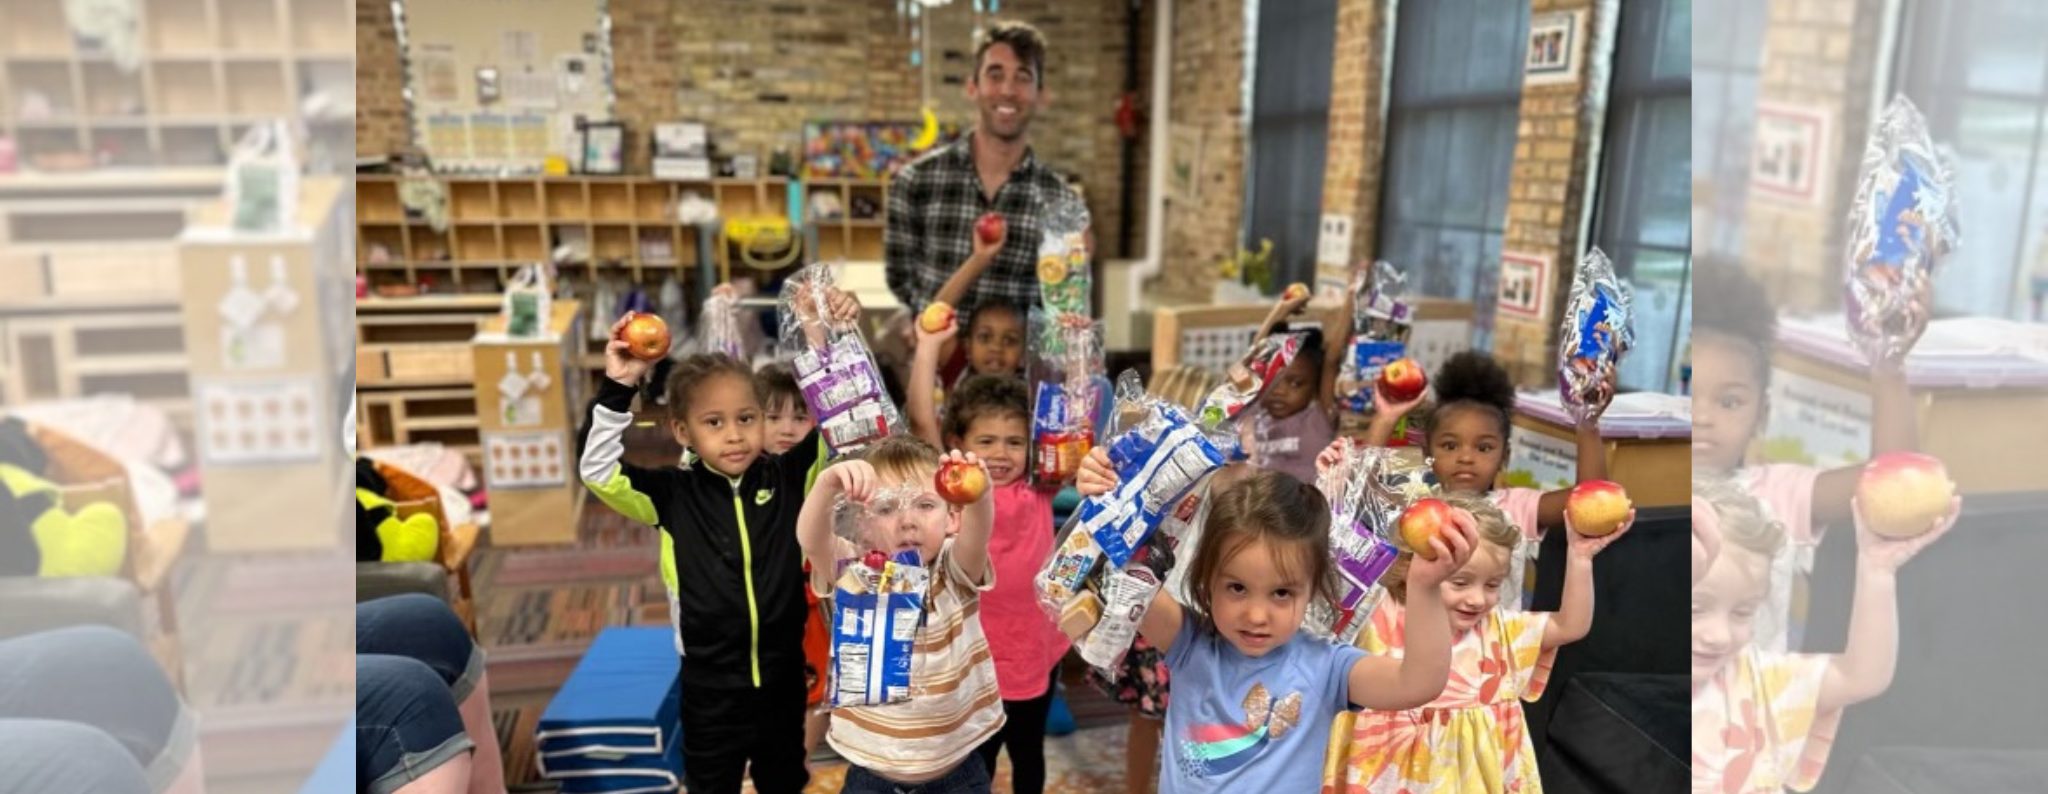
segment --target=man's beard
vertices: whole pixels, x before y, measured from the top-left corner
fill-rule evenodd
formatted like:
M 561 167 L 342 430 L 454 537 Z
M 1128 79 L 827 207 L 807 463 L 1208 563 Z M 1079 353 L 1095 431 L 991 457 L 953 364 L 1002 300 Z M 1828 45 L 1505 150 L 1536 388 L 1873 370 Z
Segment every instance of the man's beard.
M 1014 122 L 1015 132 L 1004 133 L 999 126 L 997 112 L 992 109 L 985 109 L 981 112 L 982 120 L 982 125 L 990 134 L 1007 143 L 1019 141 L 1024 138 L 1032 118 L 1030 114 L 1021 110 L 1017 113 Z

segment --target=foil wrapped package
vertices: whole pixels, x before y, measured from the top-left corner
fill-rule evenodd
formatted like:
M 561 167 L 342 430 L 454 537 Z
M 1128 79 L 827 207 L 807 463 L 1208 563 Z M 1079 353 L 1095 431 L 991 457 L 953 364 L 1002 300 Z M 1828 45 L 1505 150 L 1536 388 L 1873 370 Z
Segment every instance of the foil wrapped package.
M 888 398 L 881 371 L 857 327 L 832 318 L 827 307 L 829 297 L 835 289 L 829 267 L 812 264 L 789 278 L 783 288 L 780 316 L 781 340 L 785 347 L 797 351 L 791 362 L 806 406 L 819 425 L 820 431 L 836 455 L 846 455 L 899 431 L 905 425 L 895 405 Z
M 1581 261 L 1575 273 L 1566 305 L 1559 346 L 1559 385 L 1562 402 L 1576 421 L 1584 421 L 1594 407 L 1613 396 L 1606 393 L 1606 382 L 1613 377 L 1622 357 L 1633 344 L 1631 294 L 1626 284 L 1618 277 L 1612 263 L 1602 251 L 1594 247 Z
M 1928 323 L 1934 267 L 1960 242 L 1952 169 L 1933 143 L 1924 119 L 1911 102 L 1902 95 L 1891 100 L 1867 140 L 1847 227 L 1850 236 L 1845 274 L 1844 308 L 1850 340 L 1872 361 L 1901 361 Z
M 845 567 L 837 580 L 832 604 L 831 671 L 830 699 L 834 708 L 885 704 L 906 701 L 913 697 L 911 677 L 915 637 L 924 617 L 924 596 L 932 572 L 916 564 L 914 550 L 887 561 L 879 569 L 859 560 Z
M 1386 261 L 1375 261 L 1369 272 L 1362 268 L 1354 272 L 1350 288 L 1353 299 L 1352 336 L 1347 354 L 1342 358 L 1337 382 L 1338 396 L 1349 410 L 1368 413 L 1373 407 L 1372 385 L 1384 366 L 1406 355 L 1414 318 L 1411 306 L 1405 299 L 1405 274 Z

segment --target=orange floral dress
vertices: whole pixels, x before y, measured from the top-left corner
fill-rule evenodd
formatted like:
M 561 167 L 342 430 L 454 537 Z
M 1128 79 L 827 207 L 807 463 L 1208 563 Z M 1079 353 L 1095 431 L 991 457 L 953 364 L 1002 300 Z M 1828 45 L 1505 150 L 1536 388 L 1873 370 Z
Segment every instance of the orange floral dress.
M 1766 653 L 1751 646 L 1694 693 L 1692 708 L 1692 789 L 1695 794 L 1782 794 L 1785 790 L 1808 791 L 1817 783 L 1833 743 L 1842 710 L 1819 711 L 1819 695 L 1832 655 Z
M 1353 718 L 1347 746 L 1333 746 L 1333 758 L 1326 765 L 1323 790 L 1327 794 L 1498 794 L 1505 792 L 1533 794 L 1542 790 L 1521 703 L 1541 696 L 1555 655 L 1540 645 L 1552 614 L 1495 610 L 1478 626 L 1454 640 L 1448 682 L 1441 696 L 1424 707 L 1398 712 L 1363 711 Z M 1405 640 L 1405 610 L 1388 600 L 1377 609 L 1358 643 L 1373 654 L 1401 658 Z

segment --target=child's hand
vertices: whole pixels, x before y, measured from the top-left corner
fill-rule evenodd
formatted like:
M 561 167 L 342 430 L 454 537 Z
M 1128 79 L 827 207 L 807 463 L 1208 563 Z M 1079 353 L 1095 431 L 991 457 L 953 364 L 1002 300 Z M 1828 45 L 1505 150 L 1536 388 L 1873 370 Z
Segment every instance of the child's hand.
M 619 336 L 633 315 L 629 312 L 620 317 L 610 329 L 610 337 L 605 348 L 605 371 L 608 378 L 625 386 L 638 386 L 653 366 L 654 362 L 638 359 L 628 353 L 631 346 Z
M 942 349 L 945 343 L 956 338 L 961 329 L 959 322 L 956 318 L 953 322 L 949 322 L 945 328 L 937 332 L 928 332 L 924 330 L 922 322 L 915 322 L 911 324 L 914 337 L 915 349 L 922 350 L 927 349 L 928 345 L 932 349 Z
M 1618 377 L 1616 369 L 1609 367 L 1597 387 L 1592 400 L 1587 404 L 1585 417 L 1579 425 L 1583 428 L 1597 428 L 1599 420 L 1611 404 L 1618 392 Z
M 1316 470 L 1319 476 L 1343 461 L 1346 452 L 1355 442 L 1349 438 L 1340 436 L 1335 439 L 1318 454 L 1315 460 Z
M 849 459 L 829 467 L 819 479 L 819 484 L 834 490 L 854 503 L 864 503 L 873 495 L 878 478 L 875 469 L 868 462 L 858 459 Z
M 995 256 L 1005 245 L 1007 239 L 1008 223 L 1002 225 L 1002 233 L 992 242 L 984 242 L 978 231 L 972 232 L 973 245 L 971 251 L 971 260 L 985 265 L 992 262 Z
M 941 456 L 941 470 L 949 463 L 960 463 L 980 468 L 985 482 L 992 482 L 988 476 L 985 463 L 974 453 L 955 449 Z M 987 503 L 992 497 L 994 488 L 984 488 L 982 494 L 973 504 Z
M 1417 593 L 1418 589 L 1433 592 L 1435 588 L 1467 563 L 1478 543 L 1476 519 L 1467 511 L 1453 508 L 1451 527 L 1430 540 L 1430 546 L 1435 552 L 1436 560 L 1426 560 L 1420 555 L 1414 555 L 1411 561 L 1408 576 L 1409 594 Z
M 1081 463 L 1076 478 L 1076 488 L 1083 497 L 1098 496 L 1107 493 L 1115 488 L 1119 479 L 1111 463 L 1106 449 L 1098 446 L 1092 449 Z
M 1313 294 L 1312 290 L 1307 293 L 1291 297 L 1283 291 L 1282 296 L 1276 304 L 1275 314 L 1282 317 L 1291 316 L 1300 312 L 1308 305 Z
M 1851 507 L 1856 519 L 1859 564 L 1870 566 L 1885 572 L 1895 572 L 1907 561 L 1941 537 L 1955 524 L 1960 512 L 1960 497 L 1952 497 L 1950 513 L 1939 519 L 1930 531 L 1917 537 L 1906 539 L 1891 539 L 1870 531 L 1859 501 L 1852 499 Z
M 828 313 L 831 319 L 844 323 L 856 323 L 861 317 L 862 307 L 856 296 L 849 292 L 841 289 L 834 288 L 828 291 L 827 300 Z
M 1371 389 L 1374 409 L 1374 420 L 1391 424 L 1410 412 L 1424 400 L 1427 392 L 1407 401 L 1396 403 L 1387 401 L 1383 390 L 1376 388 Z
M 1573 526 L 1570 511 L 1565 512 L 1565 521 L 1568 531 L 1568 555 L 1572 558 L 1590 559 L 1622 536 L 1631 528 L 1636 517 L 1635 511 L 1631 509 L 1626 519 L 1612 532 L 1604 536 L 1592 537 L 1580 534 Z

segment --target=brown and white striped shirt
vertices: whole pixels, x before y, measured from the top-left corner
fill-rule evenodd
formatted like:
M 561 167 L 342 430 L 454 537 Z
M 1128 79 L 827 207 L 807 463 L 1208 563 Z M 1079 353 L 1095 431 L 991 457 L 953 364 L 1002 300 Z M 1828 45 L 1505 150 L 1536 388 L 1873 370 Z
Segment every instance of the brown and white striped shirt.
M 933 583 L 927 595 L 927 616 L 916 636 L 911 667 L 911 699 L 888 705 L 849 707 L 834 710 L 828 740 L 832 748 L 851 763 L 899 783 L 917 783 L 935 779 L 950 771 L 999 730 L 1005 720 L 993 662 L 979 618 L 981 593 L 993 588 L 995 572 L 988 568 L 982 583 L 971 582 L 953 562 L 950 539 L 935 560 Z

